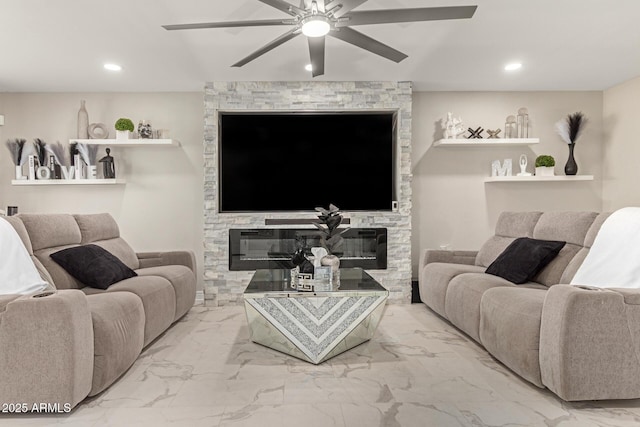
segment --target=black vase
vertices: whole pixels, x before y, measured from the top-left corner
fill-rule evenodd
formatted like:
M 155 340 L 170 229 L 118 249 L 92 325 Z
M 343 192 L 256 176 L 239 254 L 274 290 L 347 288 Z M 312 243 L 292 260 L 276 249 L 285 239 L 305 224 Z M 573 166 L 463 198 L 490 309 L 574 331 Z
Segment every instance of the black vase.
M 569 148 L 569 157 L 565 166 L 564 170 L 566 175 L 570 176 L 571 175 L 576 175 L 578 171 L 578 166 L 575 160 L 574 155 L 574 148 L 575 144 L 573 142 L 572 144 L 568 144 Z

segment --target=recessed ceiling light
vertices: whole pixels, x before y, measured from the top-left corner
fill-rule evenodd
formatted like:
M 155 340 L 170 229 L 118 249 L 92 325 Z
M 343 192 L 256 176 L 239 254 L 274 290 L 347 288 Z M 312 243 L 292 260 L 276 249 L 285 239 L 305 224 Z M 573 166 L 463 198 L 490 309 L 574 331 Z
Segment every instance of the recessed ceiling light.
M 514 71 L 519 69 L 523 66 L 522 65 L 521 63 L 511 63 L 509 64 L 508 64 L 503 68 L 507 71 Z
M 105 63 L 104 66 L 105 69 L 111 71 L 121 71 L 122 69 L 122 67 L 120 65 L 111 63 Z
M 312 71 L 312 64 L 309 64 L 305 65 L 305 70 L 308 71 Z

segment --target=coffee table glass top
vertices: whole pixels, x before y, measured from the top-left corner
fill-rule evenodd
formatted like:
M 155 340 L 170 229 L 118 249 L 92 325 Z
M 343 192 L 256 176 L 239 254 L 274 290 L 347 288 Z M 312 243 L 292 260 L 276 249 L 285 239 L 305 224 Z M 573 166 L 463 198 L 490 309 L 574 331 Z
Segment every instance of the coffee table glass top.
M 360 268 L 345 268 L 340 270 L 340 287 L 337 291 L 325 292 L 299 292 L 291 288 L 290 270 L 285 269 L 263 270 L 256 270 L 254 275 L 244 293 L 246 298 L 252 294 L 265 294 L 267 293 L 271 295 L 281 293 L 290 296 L 298 294 L 306 294 L 329 295 L 337 293 L 341 294 L 355 292 L 377 293 L 375 292 L 387 293 L 386 289 L 366 272 Z

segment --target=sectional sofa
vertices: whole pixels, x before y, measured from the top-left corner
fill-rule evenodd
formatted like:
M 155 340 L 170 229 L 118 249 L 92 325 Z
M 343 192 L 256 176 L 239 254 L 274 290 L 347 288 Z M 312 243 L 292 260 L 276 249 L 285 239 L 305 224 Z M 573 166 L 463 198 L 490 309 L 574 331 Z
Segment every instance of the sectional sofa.
M 588 212 L 506 212 L 501 214 L 496 225 L 495 234 L 477 251 L 424 251 L 420 263 L 419 291 L 423 302 L 483 346 L 489 353 L 527 381 L 541 388 L 546 387 L 566 401 L 640 398 L 640 290 L 592 288 L 569 284 L 588 253 L 601 226 L 609 214 Z M 500 277 L 485 273 L 486 268 L 518 237 L 568 242 L 555 258 L 528 283 L 516 285 Z
M 100 393 L 120 377 L 134 362 L 144 348 L 190 310 L 195 300 L 195 259 L 192 252 L 186 251 L 147 253 L 136 253 L 120 235 L 118 225 L 109 214 L 79 215 L 57 214 L 21 214 L 6 218 L 18 232 L 42 278 L 57 288 L 56 293 L 36 295 L 0 295 L 0 402 L 11 402 L 30 405 L 41 403 L 58 404 L 60 408 L 73 407 L 86 397 Z M 74 278 L 50 257 L 51 253 L 85 244 L 93 244 L 104 248 L 138 274 L 109 286 L 106 290 L 89 287 Z

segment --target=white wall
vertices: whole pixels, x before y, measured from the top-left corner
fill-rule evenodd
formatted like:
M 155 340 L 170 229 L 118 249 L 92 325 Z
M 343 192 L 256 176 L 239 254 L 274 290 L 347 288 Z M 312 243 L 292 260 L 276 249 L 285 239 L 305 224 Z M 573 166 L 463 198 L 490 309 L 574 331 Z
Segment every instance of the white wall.
M 417 265 L 421 251 L 447 245 L 452 249 L 477 249 L 492 234 L 497 218 L 502 211 L 553 210 L 602 210 L 602 157 L 603 153 L 602 92 L 415 92 L 413 100 L 413 234 L 412 243 L 413 277 L 417 279 Z M 556 175 L 563 175 L 569 149 L 556 134 L 553 127 L 557 121 L 576 111 L 582 111 L 590 121 L 583 136 L 576 144 L 575 155 L 579 168 L 578 174 L 595 174 L 595 181 L 564 183 L 560 182 L 532 183 L 484 183 L 483 179 L 491 174 L 490 163 L 494 160 L 513 159 L 515 173 L 519 171 L 518 160 L 523 153 L 528 156 L 530 173 L 537 155 L 550 154 L 556 158 Z M 506 116 L 515 114 L 520 107 L 528 107 L 531 126 L 530 136 L 540 138 L 540 144 L 528 147 L 470 148 L 434 148 L 431 144 L 442 136 L 438 121 L 449 111 L 462 117 L 465 127 L 504 128 Z
M 149 119 L 155 128 L 169 129 L 171 137 L 180 141 L 182 147 L 157 147 L 113 148 L 111 154 L 115 157 L 117 178 L 126 178 L 127 185 L 101 186 L 10 186 L 14 171 L 7 149 L 0 146 L 0 206 L 17 205 L 20 212 L 77 213 L 110 212 L 118 222 L 122 236 L 138 251 L 185 249 L 193 250 L 196 254 L 199 269 L 198 288 L 202 290 L 203 242 L 203 93 L 2 93 L 0 97 L 0 114 L 5 114 L 5 126 L 0 127 L 0 141 L 20 137 L 31 141 L 38 137 L 48 142 L 60 141 L 67 146 L 69 138 L 76 137 L 77 115 L 81 99 L 85 99 L 90 123 L 97 122 L 105 123 L 110 129 L 118 117 L 130 117 L 136 125 L 139 119 Z M 99 158 L 105 155 L 104 147 L 100 147 Z
M 417 277 L 416 266 L 422 249 L 447 245 L 455 249 L 477 249 L 492 232 L 498 215 L 505 210 L 602 210 L 602 156 L 605 155 L 605 210 L 640 202 L 633 186 L 639 173 L 631 160 L 640 148 L 634 138 L 640 92 L 640 78 L 605 92 L 606 154 L 603 145 L 603 93 L 596 92 L 414 92 L 413 97 L 412 161 L 413 167 L 413 225 L 412 252 L 413 276 Z M 0 147 L 0 206 L 17 205 L 21 212 L 110 212 L 119 222 L 122 234 L 136 250 L 191 249 L 196 252 L 200 269 L 203 263 L 203 93 L 38 93 L 18 94 L 0 93 L 0 113 L 5 115 L 6 125 L 0 128 L 0 141 L 15 137 L 42 138 L 48 142 L 60 141 L 65 143 L 76 134 L 77 113 L 81 99 L 86 99 L 90 122 L 102 122 L 110 125 L 120 116 L 151 120 L 155 128 L 170 128 L 172 137 L 181 141 L 182 148 L 114 148 L 119 177 L 127 178 L 126 186 L 83 187 L 79 186 L 44 187 L 14 187 L 9 184 L 14 172 L 5 147 Z M 490 162 L 495 159 L 512 158 L 517 173 L 517 160 L 522 152 L 528 155 L 531 169 L 536 154 L 552 154 L 557 159 L 556 174 L 562 174 L 568 151 L 552 128 L 556 121 L 575 111 L 583 111 L 590 120 L 586 133 L 576 146 L 576 156 L 580 174 L 594 174 L 596 181 L 575 183 L 502 183 L 484 184 L 483 178 L 490 175 Z M 541 143 L 530 148 L 465 148 L 456 150 L 430 147 L 440 137 L 439 120 L 449 111 L 461 116 L 467 126 L 504 129 L 505 117 L 523 106 L 529 108 L 532 136 L 541 138 Z M 202 273 L 198 277 L 201 290 Z
M 640 168 L 637 163 L 640 156 L 640 133 L 638 127 L 640 123 L 640 77 L 631 80 L 604 91 L 603 107 L 605 144 L 605 150 L 603 164 L 604 177 L 603 188 L 603 202 L 604 210 L 610 211 L 627 206 L 640 206 L 640 192 L 637 187 L 640 182 Z

